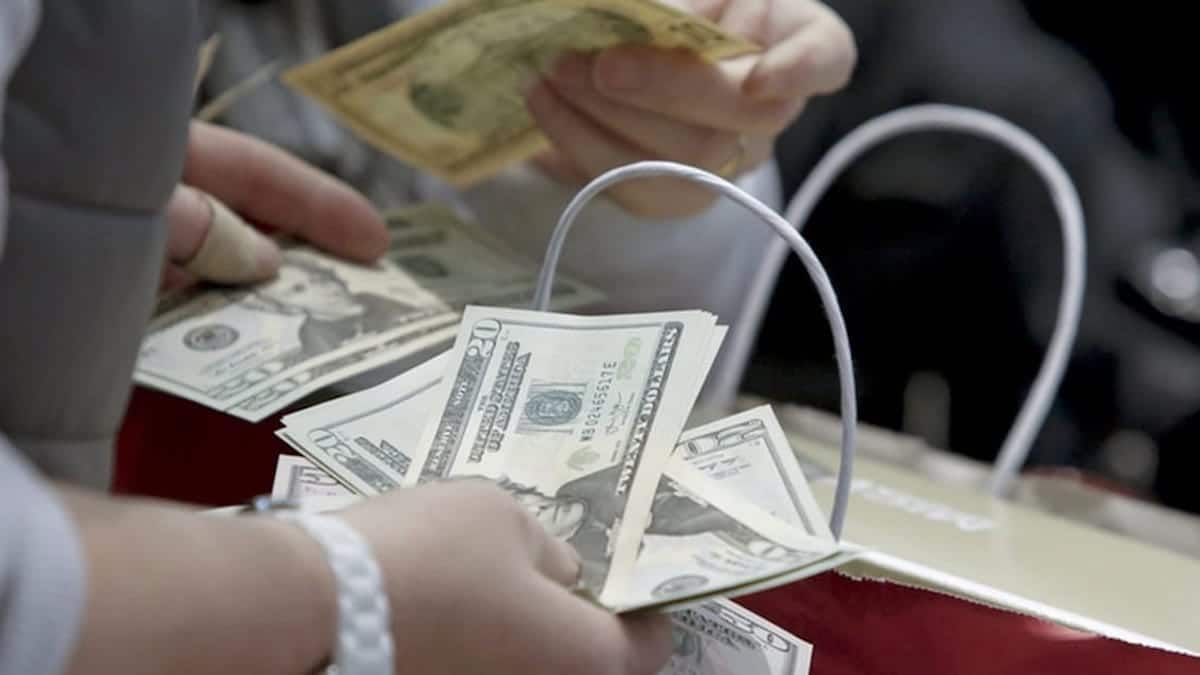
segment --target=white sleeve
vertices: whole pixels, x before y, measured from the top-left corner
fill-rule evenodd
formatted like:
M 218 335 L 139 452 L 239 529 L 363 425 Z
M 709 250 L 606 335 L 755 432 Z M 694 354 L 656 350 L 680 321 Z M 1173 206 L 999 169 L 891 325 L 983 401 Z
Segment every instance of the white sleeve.
M 85 571 L 76 528 L 46 484 L 0 435 L 0 596 L 0 674 L 57 675 L 65 670 L 74 647 L 83 617 L 85 594 Z
M 77 531 L 48 486 L 0 435 L 0 674 L 56 675 L 65 669 L 76 641 L 84 610 L 84 567 Z M 5 0 L 0 3 L 0 121 L 3 117 L 4 101 L 9 77 L 36 26 L 38 5 L 32 0 Z M 4 161 L 0 155 L 0 265 L 3 260 L 3 246 L 8 209 L 8 184 Z
M 601 196 L 581 214 L 564 248 L 560 271 L 593 286 L 607 295 L 607 302 L 594 309 L 601 312 L 635 312 L 702 308 L 718 315 L 720 322 L 731 328 L 709 380 L 702 403 L 721 407 L 736 392 L 787 248 L 764 223 L 734 203 L 723 200 L 696 217 L 669 221 L 649 221 L 632 216 Z M 542 260 L 550 233 L 577 188 L 560 184 L 527 165 L 512 169 L 457 196 L 443 184 L 431 180 L 422 186 L 423 197 L 455 200 L 465 204 L 478 221 L 520 251 L 537 261 Z M 781 209 L 780 183 L 776 165 L 772 161 L 740 178 L 738 185 L 776 210 Z

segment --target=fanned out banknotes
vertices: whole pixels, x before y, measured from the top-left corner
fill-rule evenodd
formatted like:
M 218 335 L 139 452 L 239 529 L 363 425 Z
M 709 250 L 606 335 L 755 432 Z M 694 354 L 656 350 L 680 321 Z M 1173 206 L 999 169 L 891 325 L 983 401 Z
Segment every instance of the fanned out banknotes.
M 525 107 L 523 91 L 567 51 L 590 52 L 630 44 L 689 50 L 707 59 L 715 60 L 759 51 L 757 45 L 730 34 L 706 19 L 652 0 L 453 0 L 376 32 L 285 73 L 283 80 L 324 107 L 363 139 L 398 158 L 461 186 L 482 180 L 546 147 L 546 142 Z
M 444 205 L 425 204 L 384 214 L 392 237 L 391 248 L 381 262 L 368 266 L 349 263 L 301 244 L 284 244 L 284 262 L 276 279 L 251 287 L 202 286 L 163 298 L 142 346 L 135 373 L 135 381 L 250 421 L 258 421 L 317 391 L 371 371 L 375 377 L 402 372 L 448 346 L 456 333 L 461 309 L 466 304 L 525 305 L 532 296 L 538 267 Z M 552 306 L 565 310 L 594 303 L 603 296 L 576 281 L 561 279 L 553 289 Z
M 714 597 L 670 612 L 673 625 L 673 654 L 660 675 L 807 675 L 811 661 L 812 646 L 747 609 L 724 598 Z M 306 509 L 317 511 L 337 510 L 360 498 L 319 467 L 303 457 L 284 455 L 279 458 L 272 490 L 272 497 L 304 504 Z M 756 420 L 748 420 L 750 426 L 758 425 Z
M 312 462 L 285 458 L 275 487 L 280 496 L 368 495 L 447 478 L 478 477 L 493 480 L 519 500 L 552 534 L 573 544 L 583 560 L 585 585 L 597 603 L 615 611 L 688 606 L 704 598 L 735 596 L 790 582 L 835 567 L 855 554 L 836 543 L 809 489 L 804 473 L 769 407 L 758 408 L 685 432 L 683 427 L 724 333 L 712 315 L 700 311 L 590 317 L 468 306 L 453 349 L 381 385 L 286 416 L 278 435 Z

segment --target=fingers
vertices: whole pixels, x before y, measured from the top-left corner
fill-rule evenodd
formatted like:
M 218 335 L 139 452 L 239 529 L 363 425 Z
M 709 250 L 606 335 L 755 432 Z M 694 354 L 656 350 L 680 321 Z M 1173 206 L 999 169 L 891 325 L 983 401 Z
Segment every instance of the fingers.
M 718 168 L 737 151 L 738 135 L 733 133 L 685 123 L 657 113 L 632 107 L 606 97 L 596 90 L 591 78 L 593 58 L 582 55 L 572 55 L 562 60 L 551 74 L 550 81 L 556 93 L 574 108 L 611 133 L 645 152 L 646 156 L 674 161 L 711 169 Z
M 553 636 L 538 653 L 525 653 L 526 664 L 515 664 L 514 672 L 561 673 L 588 673 L 622 675 L 651 675 L 660 671 L 670 656 L 672 648 L 669 619 L 665 615 L 653 614 L 630 616 L 617 616 L 565 591 L 560 585 L 544 578 L 535 581 L 528 590 L 530 596 L 530 610 L 523 616 L 528 634 Z
M 760 99 L 742 95 L 743 80 L 753 66 L 754 60 L 735 59 L 713 64 L 683 50 L 666 50 L 642 46 L 626 46 L 603 51 L 595 59 L 593 81 L 597 90 L 605 96 L 638 108 L 654 112 L 698 126 L 738 133 L 773 135 L 788 125 L 805 102 L 801 99 Z
M 188 186 L 177 186 L 167 206 L 168 233 L 168 267 L 165 272 L 164 285 L 172 287 L 197 279 L 225 283 L 245 283 L 267 279 L 275 274 L 282 262 L 282 255 L 276 244 L 248 224 L 214 198 Z
M 258 223 L 296 236 L 338 255 L 362 261 L 371 261 L 383 254 L 388 244 L 386 225 L 366 199 L 348 186 L 271 145 L 230 130 L 195 121 L 192 125 L 184 178 L 186 183 L 215 196 L 233 210 Z
M 820 30 L 799 30 L 761 56 L 746 79 L 744 89 L 746 94 L 761 100 L 774 100 L 792 98 L 805 98 L 837 91 L 847 84 L 855 66 L 857 52 L 852 34 L 844 22 L 830 11 L 823 9 L 827 15 Z
M 660 672 L 670 657 L 673 651 L 671 619 L 665 614 L 641 612 L 620 616 L 624 632 L 634 640 L 634 658 L 631 671 L 637 673 L 641 672 L 654 673 Z
M 529 92 L 527 104 L 531 114 L 565 160 L 575 169 L 571 172 L 593 178 L 613 168 L 649 158 L 647 153 L 609 132 L 574 108 L 546 83 L 539 83 Z M 612 187 L 607 193 L 630 213 L 647 218 L 673 218 L 703 211 L 715 201 L 715 195 L 705 189 L 683 181 L 654 178 L 633 180 Z
M 566 542 L 545 534 L 541 548 L 535 555 L 535 566 L 548 578 L 566 588 L 571 589 L 580 578 L 582 561 L 576 549 Z
M 193 257 L 198 250 L 208 230 L 212 215 L 211 207 L 202 194 L 193 188 L 182 185 L 177 185 L 168 202 L 166 212 L 169 227 L 168 232 L 167 254 L 170 261 L 181 263 Z

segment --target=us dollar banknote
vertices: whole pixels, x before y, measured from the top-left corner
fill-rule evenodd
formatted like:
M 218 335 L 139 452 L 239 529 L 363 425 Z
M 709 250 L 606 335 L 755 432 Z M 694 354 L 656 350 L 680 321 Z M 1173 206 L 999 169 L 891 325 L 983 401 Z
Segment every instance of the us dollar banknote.
M 416 280 L 421 286 L 458 311 L 468 304 L 524 308 L 532 301 L 541 265 L 517 253 L 479 224 L 448 205 L 440 202 L 427 202 L 383 213 L 392 240 L 385 258 Z M 337 396 L 373 387 L 405 372 L 436 354 L 449 348 L 457 331 L 457 326 L 440 332 L 441 342 L 424 352 L 416 352 L 401 342 L 387 348 L 396 354 L 387 364 L 331 385 L 328 394 Z M 568 311 L 592 305 L 604 299 L 603 293 L 566 275 L 558 274 L 551 290 L 549 308 L 556 311 Z
M 276 433 L 303 455 L 328 472 L 347 488 L 362 495 L 375 495 L 402 485 L 411 468 L 413 455 L 426 425 L 437 409 L 436 391 L 449 360 L 449 354 L 442 354 L 380 385 L 285 416 L 282 420 L 285 427 Z
M 510 164 L 528 158 L 547 145 L 526 108 L 522 90 L 568 50 L 590 52 L 628 43 L 688 49 L 712 60 L 757 51 L 758 47 L 700 17 L 651 0 L 453 0 L 338 49 L 317 60 L 286 72 L 284 80 L 319 103 L 366 141 L 395 156 L 461 186 L 484 179 Z
M 457 312 L 387 261 L 370 266 L 347 263 L 303 245 L 284 244 L 282 264 L 276 278 L 248 287 L 203 287 L 172 296 L 151 323 L 140 352 L 135 372 L 135 381 L 251 421 L 260 420 L 321 387 L 394 360 L 400 350 L 415 350 L 443 340 L 457 322 Z
M 457 333 L 461 309 L 467 302 L 524 305 L 533 294 L 538 268 L 444 204 L 425 203 L 383 214 L 393 241 L 384 259 L 374 266 L 354 265 L 294 242 L 285 244 L 284 263 L 275 279 L 248 288 L 201 286 L 164 296 L 143 345 L 135 374 L 136 381 L 251 421 L 258 421 L 323 388 L 345 383 L 349 390 L 357 390 L 408 369 L 434 351 L 447 349 Z M 553 288 L 551 307 L 566 309 L 592 304 L 604 296 L 581 282 L 562 277 Z
M 291 501 L 298 501 L 312 497 L 345 496 L 353 494 L 327 472 L 307 459 L 289 455 L 281 455 L 278 459 L 271 494 L 273 498 Z
M 549 531 L 573 543 L 584 561 L 583 584 L 602 601 L 619 597 L 632 566 L 658 481 L 707 373 L 716 328 L 714 315 L 698 311 L 588 317 L 468 306 L 462 325 L 437 395 L 437 408 L 418 445 L 414 462 L 421 470 L 406 477 L 408 483 L 464 476 L 493 478 L 538 516 Z
M 704 597 L 738 595 L 796 581 L 839 565 L 854 557 L 857 551 L 837 544 L 823 527 L 809 533 L 799 520 L 778 518 L 754 501 L 788 504 L 797 487 L 769 482 L 781 480 L 777 472 L 756 472 L 762 483 L 719 481 L 692 466 L 685 452 L 689 440 L 746 424 L 747 415 L 743 414 L 685 433 L 656 491 L 629 587 L 631 596 L 609 601 L 608 608 L 621 611 L 644 607 L 686 605 Z M 599 548 L 609 532 L 589 521 L 591 496 L 605 493 L 616 474 L 611 469 L 583 477 L 554 492 L 534 490 L 503 477 L 499 479 L 550 532 L 580 548 Z M 296 447 L 338 476 L 341 483 L 352 486 L 359 480 L 353 474 L 355 462 L 371 463 L 371 448 L 395 437 L 396 415 L 377 414 L 370 424 L 356 426 L 354 415 L 336 414 L 325 418 L 325 429 L 338 429 L 345 451 L 353 453 L 354 461 L 321 463 L 322 450 L 310 441 L 307 449 L 296 443 Z M 439 368 L 412 380 L 408 387 L 393 386 L 388 396 L 375 397 L 375 401 L 400 400 L 395 409 L 404 410 L 409 392 L 437 384 Z M 825 519 L 815 504 L 807 519 L 822 524 Z M 371 392 L 360 392 L 358 403 L 348 409 L 366 412 L 364 396 Z M 307 416 L 309 410 L 284 419 Z M 315 438 L 327 438 L 324 431 Z M 329 403 L 323 408 L 335 411 Z
M 809 672 L 813 646 L 752 612 L 726 599 L 712 599 L 690 608 L 671 613 L 673 646 L 671 658 L 661 675 L 805 675 Z
M 276 432 L 280 438 L 327 471 L 345 486 L 360 495 L 375 495 L 405 483 L 415 448 L 426 425 L 438 409 L 434 394 L 449 361 L 449 354 L 443 353 L 382 383 L 282 417 L 284 427 Z M 726 333 L 726 327 L 717 325 L 705 370 L 710 366 Z
M 770 406 L 762 405 L 685 432 L 675 450 L 676 455 L 729 492 L 811 535 L 832 541 L 832 532 L 813 495 L 805 472 Z
M 425 289 L 460 312 L 467 304 L 521 308 L 527 307 L 532 299 L 541 262 L 529 260 L 448 205 L 437 202 L 427 202 L 406 208 L 390 210 L 384 214 L 392 239 L 385 257 L 413 278 Z M 550 308 L 557 311 L 566 311 L 596 303 L 605 297 L 599 291 L 564 275 L 557 275 L 551 291 Z
M 698 599 L 720 595 L 733 598 L 751 585 L 787 578 L 789 582 L 829 568 L 818 563 L 834 559 L 840 548 L 833 539 L 813 536 L 748 503 L 674 456 L 659 483 L 625 596 L 608 604 L 619 612 L 650 607 L 669 607 L 694 602 Z

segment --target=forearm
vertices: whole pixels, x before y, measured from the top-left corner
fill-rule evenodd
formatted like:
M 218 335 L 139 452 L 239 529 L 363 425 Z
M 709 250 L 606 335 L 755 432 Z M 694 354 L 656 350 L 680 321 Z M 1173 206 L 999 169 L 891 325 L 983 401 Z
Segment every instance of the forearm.
M 98 673 L 186 675 L 192 673 L 235 672 L 309 674 L 331 653 L 336 623 L 334 583 L 319 546 L 297 527 L 265 517 L 230 518 L 205 516 L 179 507 L 139 500 L 112 499 L 63 488 L 60 492 L 78 527 L 88 570 L 85 618 L 69 671 L 72 675 Z

